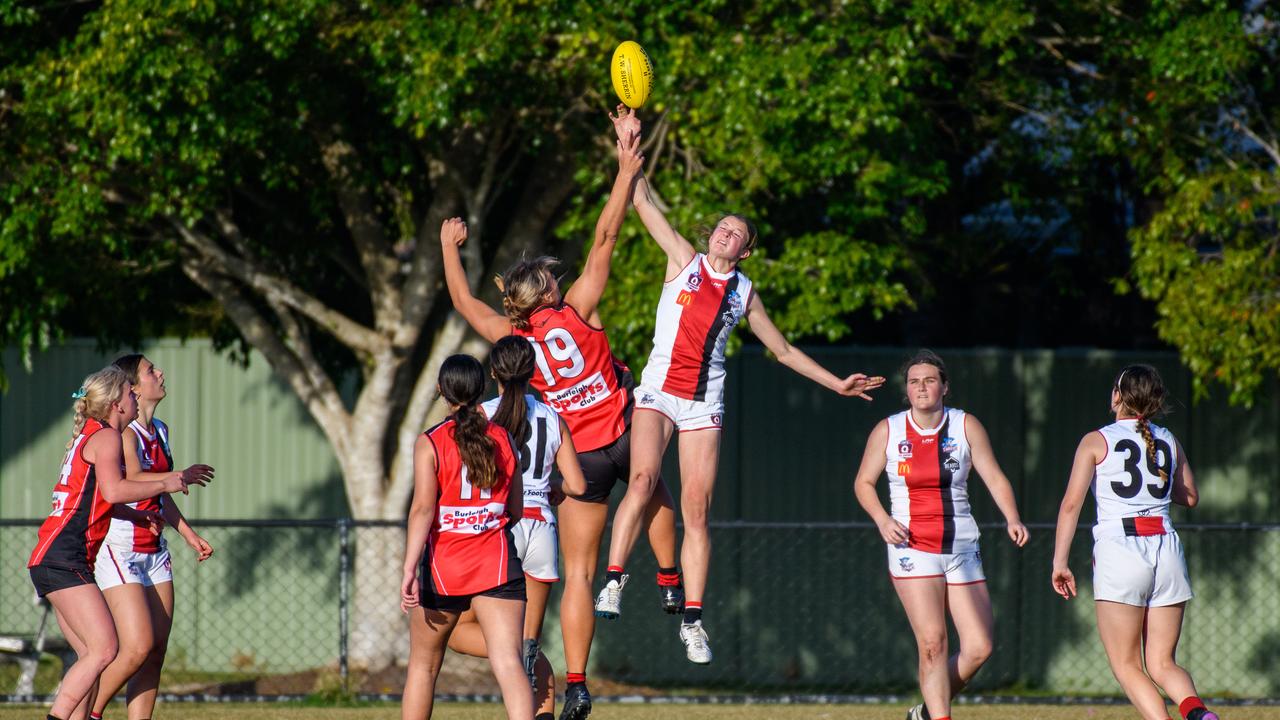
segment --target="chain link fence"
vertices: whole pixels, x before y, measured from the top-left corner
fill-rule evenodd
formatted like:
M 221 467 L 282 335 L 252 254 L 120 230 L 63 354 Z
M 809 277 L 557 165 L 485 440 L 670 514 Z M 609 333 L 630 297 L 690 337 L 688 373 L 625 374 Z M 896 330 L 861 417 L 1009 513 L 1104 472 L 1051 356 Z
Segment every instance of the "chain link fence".
M 678 619 L 660 612 L 652 557 L 642 545 L 635 553 L 620 620 L 598 622 L 589 671 L 595 694 L 661 695 L 687 692 L 745 694 L 852 694 L 914 692 L 916 651 L 907 621 L 888 579 L 884 546 L 870 523 L 777 523 L 727 522 L 712 524 L 713 564 L 704 615 L 716 661 L 707 667 L 688 664 L 677 636 Z M 215 546 L 215 557 L 199 565 L 176 533 L 167 533 L 174 560 L 176 611 L 162 691 L 176 694 L 287 695 L 318 693 L 399 694 L 403 685 L 408 630 L 397 604 L 404 535 L 398 524 L 323 520 L 315 521 L 203 521 L 198 530 Z M 996 619 L 995 652 L 969 690 L 1029 694 L 1118 695 L 1096 633 L 1089 583 L 1090 534 L 1082 527 L 1073 546 L 1072 566 L 1081 582 L 1081 597 L 1067 603 L 1052 593 L 1049 582 L 1053 525 L 1035 524 L 1026 548 L 1013 547 L 1000 525 L 984 525 L 983 556 Z M 1179 526 L 1197 598 L 1189 604 L 1179 655 L 1204 695 L 1259 698 L 1280 696 L 1280 525 L 1183 525 Z M 0 640 L 34 635 L 46 610 L 36 602 L 25 568 L 38 521 L 0 521 Z M 497 693 L 485 660 L 449 654 L 438 691 L 463 695 Z M 558 586 L 548 607 L 543 647 L 562 676 Z M 0 652 L 0 696 L 16 694 L 20 673 L 13 653 Z M 60 662 L 47 655 L 34 682 L 36 694 L 48 694 L 59 680 Z

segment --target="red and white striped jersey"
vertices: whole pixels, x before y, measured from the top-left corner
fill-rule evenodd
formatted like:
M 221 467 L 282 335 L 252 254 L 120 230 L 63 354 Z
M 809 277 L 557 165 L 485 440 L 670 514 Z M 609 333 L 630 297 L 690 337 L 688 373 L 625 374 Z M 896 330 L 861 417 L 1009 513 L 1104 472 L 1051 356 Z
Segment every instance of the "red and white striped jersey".
M 665 283 L 658 305 L 653 349 L 642 375 L 642 384 L 684 399 L 705 402 L 722 402 L 724 393 L 724 364 L 727 341 L 733 329 L 746 313 L 751 298 L 752 282 L 737 269 L 725 274 L 714 272 L 703 253 L 697 253 L 675 278 Z
M 530 436 L 523 447 L 519 448 L 519 459 L 522 476 L 524 517 L 554 523 L 555 519 L 550 502 L 550 478 L 555 466 L 556 455 L 562 443 L 559 416 L 547 405 L 540 402 L 532 395 L 526 395 L 526 418 L 530 426 Z M 481 406 L 486 416 L 493 418 L 502 399 L 500 395 L 487 401 Z
M 1138 428 L 1136 419 L 1122 419 L 1099 430 L 1106 442 L 1107 453 L 1095 469 L 1093 491 L 1097 504 L 1098 531 L 1113 530 L 1112 534 L 1133 535 L 1162 534 L 1171 528 L 1168 521 L 1172 496 L 1172 476 L 1177 464 L 1177 443 L 1169 429 L 1150 424 L 1157 456 L 1151 456 Z M 1164 468 L 1170 479 L 1166 481 L 1160 478 L 1159 468 Z
M 945 407 L 941 425 L 931 429 L 919 428 L 909 410 L 890 416 L 887 420 L 889 433 L 886 445 L 886 470 L 889 480 L 892 517 L 910 529 L 909 547 L 924 551 L 945 554 L 978 551 L 979 530 L 972 516 L 967 494 L 967 480 L 972 466 L 970 449 L 965 432 L 965 411 Z
M 38 542 L 29 559 L 28 567 L 45 566 L 92 572 L 99 549 L 107 532 L 112 504 L 104 501 L 97 483 L 96 468 L 82 457 L 82 450 L 90 437 L 105 427 L 99 420 L 89 419 L 74 440 L 64 459 L 60 475 L 52 493 L 52 510 L 38 531 Z
M 507 530 L 509 519 L 505 505 L 518 462 L 507 430 L 490 422 L 487 433 L 496 443 L 497 484 L 489 489 L 477 490 L 468 482 L 466 468 L 454 437 L 455 421 L 451 418 L 426 432 L 435 450 L 437 470 L 437 512 L 427 542 L 428 563 L 435 589 L 442 595 L 470 595 L 494 588 L 521 576 L 522 571 L 511 534 Z
M 153 433 L 136 420 L 129 425 L 137 437 L 136 449 L 142 472 L 164 473 L 174 469 L 169 443 L 168 427 L 158 419 L 153 419 Z M 106 541 L 114 549 L 130 552 L 147 553 L 159 552 L 162 542 L 161 537 L 150 532 L 148 527 L 139 525 L 131 521 L 112 517 Z M 126 504 L 138 510 L 160 512 L 162 508 L 162 496 L 158 496 Z
M 563 303 L 558 306 L 543 306 L 531 312 L 528 329 L 513 328 L 512 333 L 530 340 L 535 350 L 537 367 L 530 384 L 543 395 L 547 404 L 565 420 L 579 452 L 586 452 L 610 445 L 626 431 L 625 415 L 629 394 L 620 385 L 607 335 L 603 329 L 592 326 L 571 306 Z

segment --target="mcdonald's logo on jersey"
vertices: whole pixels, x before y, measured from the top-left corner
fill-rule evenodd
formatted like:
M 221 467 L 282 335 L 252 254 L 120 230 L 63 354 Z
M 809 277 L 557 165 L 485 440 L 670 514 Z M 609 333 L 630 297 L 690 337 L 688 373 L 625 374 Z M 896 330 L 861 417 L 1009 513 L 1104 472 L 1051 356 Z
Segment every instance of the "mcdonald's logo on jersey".
M 908 462 L 899 462 L 897 465 L 897 475 L 906 477 L 910 472 L 911 468 L 911 464 Z
M 693 293 L 687 290 L 684 290 L 679 293 L 676 299 L 676 304 L 687 307 L 692 304 L 694 297 Z

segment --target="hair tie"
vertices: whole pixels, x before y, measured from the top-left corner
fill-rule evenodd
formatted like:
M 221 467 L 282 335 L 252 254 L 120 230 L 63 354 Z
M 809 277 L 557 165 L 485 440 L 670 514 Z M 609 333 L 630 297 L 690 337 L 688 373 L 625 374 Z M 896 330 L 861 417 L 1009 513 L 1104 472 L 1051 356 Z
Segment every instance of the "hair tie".
M 85 398 L 87 394 L 86 390 L 83 386 L 71 394 L 71 399 L 80 399 Z

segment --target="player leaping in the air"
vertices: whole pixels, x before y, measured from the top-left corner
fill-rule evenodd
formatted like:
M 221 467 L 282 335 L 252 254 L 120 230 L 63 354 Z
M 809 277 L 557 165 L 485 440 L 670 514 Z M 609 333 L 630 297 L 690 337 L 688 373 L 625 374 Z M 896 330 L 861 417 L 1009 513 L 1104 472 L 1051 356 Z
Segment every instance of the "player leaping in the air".
M 631 477 L 625 496 L 616 513 L 611 539 L 606 584 L 596 599 L 596 615 L 617 618 L 624 579 L 623 570 L 657 483 L 662 456 L 674 431 L 678 430 L 681 474 L 681 507 L 685 531 L 681 552 L 686 595 L 685 612 L 679 634 L 691 662 L 709 664 L 712 655 L 701 619 L 710 555 L 707 519 L 717 469 L 723 411 L 725 345 L 734 326 L 745 317 L 757 337 L 785 366 L 841 395 L 863 397 L 883 384 L 885 379 L 856 373 L 840 379 L 788 343 L 770 320 L 750 281 L 737 267 L 751 253 L 757 239 L 754 227 L 741 215 L 727 215 L 719 221 L 710 236 L 706 253 L 700 252 L 673 228 L 651 197 L 646 179 L 640 174 L 631 200 L 647 230 L 667 255 L 666 278 L 657 311 L 654 346 L 635 394 L 637 411 L 633 419 Z M 620 139 L 639 135 L 639 121 L 620 104 L 614 125 Z

